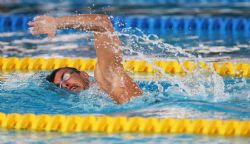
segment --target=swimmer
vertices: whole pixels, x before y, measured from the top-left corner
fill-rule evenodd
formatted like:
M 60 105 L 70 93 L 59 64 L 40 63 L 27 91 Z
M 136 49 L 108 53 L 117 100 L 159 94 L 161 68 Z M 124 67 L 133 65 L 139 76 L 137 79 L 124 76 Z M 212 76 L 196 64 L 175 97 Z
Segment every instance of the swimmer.
M 59 29 L 66 29 L 70 28 L 89 31 L 94 31 L 94 44 L 96 52 L 97 60 L 94 71 L 94 75 L 95 81 L 90 81 L 88 73 L 84 71 L 80 71 L 74 68 L 70 67 L 64 67 L 54 70 L 46 79 L 59 87 L 72 91 L 77 92 L 88 89 L 92 84 L 96 82 L 102 90 L 109 94 L 110 97 L 119 104 L 129 101 L 132 97 L 141 96 L 143 92 L 139 87 L 133 80 L 125 71 L 122 64 L 122 51 L 120 48 L 121 43 L 118 37 L 115 32 L 112 24 L 107 15 L 91 14 L 82 14 L 84 15 L 68 16 L 57 17 L 47 16 L 38 16 L 34 18 L 34 20 L 29 22 L 30 30 L 31 34 L 34 35 L 47 34 L 49 39 L 55 37 L 56 31 Z

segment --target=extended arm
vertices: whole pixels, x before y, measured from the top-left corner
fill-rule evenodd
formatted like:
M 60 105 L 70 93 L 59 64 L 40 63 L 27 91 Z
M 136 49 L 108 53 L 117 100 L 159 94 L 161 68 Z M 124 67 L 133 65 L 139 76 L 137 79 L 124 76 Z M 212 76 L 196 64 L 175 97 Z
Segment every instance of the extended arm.
M 41 16 L 37 17 L 34 21 L 29 23 L 31 27 L 31 32 L 33 35 L 44 34 L 48 34 L 48 37 L 54 37 L 57 29 L 63 29 L 72 28 L 76 29 L 94 31 L 94 43 L 96 51 L 97 58 L 97 62 L 95 70 L 95 78 L 98 83 L 102 89 L 108 93 L 117 103 L 122 103 L 127 101 L 133 96 L 137 96 L 142 95 L 142 91 L 132 79 L 128 76 L 123 68 L 122 63 L 122 54 L 120 48 L 120 41 L 118 37 L 114 32 L 114 29 L 108 17 L 104 15 L 90 15 L 85 15 L 67 16 L 61 17 Z
M 106 66 L 112 64 L 116 64 L 121 65 L 122 58 L 121 54 L 121 50 L 119 49 L 120 43 L 119 38 L 114 34 L 114 30 L 112 24 L 109 19 L 106 15 L 92 14 L 83 14 L 85 15 L 65 16 L 61 17 L 41 16 L 36 17 L 34 21 L 28 23 L 31 27 L 31 33 L 34 35 L 44 34 L 48 34 L 49 39 L 50 38 L 54 37 L 57 29 L 64 29 L 71 28 L 83 30 L 94 31 L 95 44 L 96 52 L 98 60 L 98 63 L 100 63 L 100 66 Z

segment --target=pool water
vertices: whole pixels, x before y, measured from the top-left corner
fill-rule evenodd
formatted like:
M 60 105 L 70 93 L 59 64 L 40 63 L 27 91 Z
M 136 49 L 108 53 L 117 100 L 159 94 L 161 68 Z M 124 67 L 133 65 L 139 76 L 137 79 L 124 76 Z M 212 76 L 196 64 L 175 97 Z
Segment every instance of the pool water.
M 171 33 L 163 34 L 149 34 L 139 29 L 134 29 L 128 28 L 118 33 L 123 43 L 124 56 L 137 56 L 141 53 L 155 59 L 158 57 L 170 59 L 176 59 L 176 54 L 180 60 L 183 56 L 178 52 L 177 48 L 181 49 L 182 53 L 190 54 L 195 57 L 202 57 L 202 60 L 209 61 L 224 60 L 228 60 L 248 62 L 249 60 L 250 51 L 249 46 L 250 42 L 248 37 L 236 37 L 231 35 L 223 36 L 218 36 L 216 32 L 210 36 L 207 35 L 199 36 L 195 34 L 175 34 Z M 95 58 L 95 51 L 93 45 L 93 37 L 91 33 L 86 33 L 78 31 L 67 30 L 65 31 L 59 31 L 57 37 L 52 40 L 48 40 L 43 36 L 31 36 L 28 32 L 4 32 L 0 33 L 0 54 L 5 57 L 88 57 Z M 172 52 L 168 49 L 174 49 Z M 135 50 L 134 54 L 131 50 Z
M 132 117 L 136 116 L 165 118 L 216 119 L 229 119 L 250 120 L 250 78 L 221 77 L 215 73 L 207 73 L 198 68 L 197 72 L 191 72 L 186 76 L 169 75 L 164 73 L 144 74 L 129 73 L 144 91 L 143 96 L 134 98 L 125 104 L 118 105 L 96 85 L 87 90 L 80 93 L 73 93 L 55 86 L 44 79 L 51 71 L 27 72 L 0 72 L 0 112 L 9 113 L 59 114 L 70 115 L 74 114 L 87 115 L 96 115 L 127 116 Z M 172 29 L 162 31 L 155 29 L 153 34 L 146 30 L 133 27 L 117 28 L 117 34 L 121 38 L 124 59 L 142 59 L 150 62 L 160 59 L 203 61 L 207 62 L 216 61 L 239 61 L 249 63 L 250 48 L 249 32 L 238 31 L 235 35 L 231 30 L 222 35 L 219 30 L 210 33 L 206 30 L 198 34 L 191 30 L 186 33 L 180 29 L 176 32 Z M 121 2 L 111 6 L 96 2 L 94 6 L 92 1 L 86 1 L 87 5 L 76 1 L 59 1 L 62 9 L 58 10 L 58 2 L 49 1 L 41 3 L 33 1 L 22 2 L 17 0 L 12 5 L 7 2 L 0 6 L 0 11 L 6 11 L 7 15 L 26 14 L 21 16 L 30 16 L 47 13 L 57 15 L 63 15 L 79 13 L 103 13 L 117 15 L 129 15 L 155 18 L 160 15 L 170 15 L 174 17 L 203 17 L 244 18 L 248 20 L 249 12 L 249 3 L 245 2 L 241 3 L 219 3 L 203 1 L 202 4 L 192 0 L 191 5 L 185 5 L 185 0 L 178 4 L 172 3 L 167 7 L 159 2 L 152 6 L 146 3 L 140 8 L 141 4 L 132 6 L 133 2 L 129 1 L 126 6 Z M 156 135 L 146 134 L 130 134 L 126 133 L 114 134 L 92 133 L 65 133 L 49 132 L 19 131 L 0 129 L 0 143 L 10 144 L 15 143 L 45 144 L 86 143 L 176 143 L 241 143 L 239 144 L 250 143 L 250 137 L 230 137 L 197 135 L 179 134 Z M 44 36 L 31 36 L 27 30 L 18 30 L 8 27 L 0 27 L 0 53 L 2 57 L 86 57 L 95 58 L 92 33 L 69 30 L 63 31 L 58 31 L 56 38 L 49 40 Z M 93 72 L 88 72 L 91 76 L 93 81 Z
M 170 77 L 146 76 L 130 74 L 144 91 L 144 95 L 133 99 L 129 102 L 122 105 L 118 105 L 96 85 L 86 91 L 79 93 L 71 93 L 66 90 L 60 89 L 43 79 L 50 72 L 46 71 L 33 73 L 2 73 L 0 77 L 1 78 L 0 91 L 1 112 L 8 113 L 24 113 L 47 114 L 64 114 L 68 115 L 75 114 L 86 115 L 86 114 L 120 116 L 136 116 L 166 118 L 188 118 L 195 119 L 199 118 L 210 119 L 238 119 L 245 120 L 250 118 L 250 83 L 249 79 L 241 78 L 223 78 L 215 74 L 206 76 L 207 81 L 211 81 L 211 83 L 205 82 L 202 75 L 197 76 L 193 75 L 192 78 L 199 82 L 191 81 L 191 77 L 185 77 L 171 76 L 179 83 L 175 83 Z M 69 143 L 67 142 L 80 143 L 84 142 L 99 143 L 107 142 L 110 143 L 128 143 L 132 142 L 137 143 L 166 143 L 190 143 L 195 140 L 198 143 L 209 143 L 212 141 L 226 143 L 232 142 L 243 143 L 247 143 L 250 139 L 237 137 L 233 138 L 214 137 L 194 135 L 176 135 L 172 134 L 166 135 L 121 134 L 81 133 L 59 133 L 53 132 L 49 133 L 43 132 L 9 131 L 3 129 L 0 130 L 2 142 L 11 143 L 18 141 L 25 143 Z M 206 88 L 199 85 L 203 83 Z M 156 80 L 147 80 L 152 78 Z
M 52 144 L 58 144 L 74 143 L 78 144 L 85 143 L 95 144 L 104 143 L 120 144 L 127 143 L 145 143 L 180 144 L 185 144 L 198 143 L 202 144 L 217 143 L 232 143 L 249 144 L 249 138 L 229 137 L 225 138 L 226 137 L 217 137 L 194 135 L 186 135 L 182 134 L 176 135 L 172 134 L 164 135 L 156 135 L 134 134 L 111 134 L 89 133 L 67 133 L 63 134 L 50 132 L 50 133 L 37 132 L 13 131 L 0 130 L 1 134 L 0 138 L 2 143 L 6 143 L 10 144 L 18 142 L 23 143 Z
M 106 94 L 99 88 L 96 84 L 88 90 L 77 93 L 73 93 L 63 89 L 61 89 L 46 81 L 44 78 L 50 72 L 38 72 L 36 73 L 18 73 L 2 74 L 0 78 L 2 79 L 0 90 L 1 111 L 7 113 L 21 113 L 50 114 L 97 114 L 120 115 L 134 116 L 157 117 L 195 118 L 207 118 L 230 119 L 246 119 L 250 118 L 250 107 L 249 103 L 250 99 L 249 91 L 250 85 L 250 81 L 244 78 L 238 79 L 223 79 L 219 76 L 210 76 L 207 80 L 211 79 L 211 83 L 217 82 L 217 84 L 210 85 L 203 82 L 206 87 L 200 86 L 201 82 L 196 82 L 202 80 L 198 80 L 193 81 L 189 78 L 179 78 L 178 83 L 174 83 L 172 80 L 165 81 L 153 80 L 155 81 L 140 80 L 144 77 L 137 78 L 134 76 L 137 82 L 144 92 L 144 96 L 140 97 L 134 98 L 129 102 L 122 105 L 118 105 Z M 174 79 L 178 79 L 177 75 Z M 202 78 L 200 75 L 198 78 Z
M 185 76 L 176 76 L 160 73 L 150 74 L 139 74 L 129 73 L 135 79 L 144 92 L 142 97 L 133 98 L 130 102 L 120 105 L 115 104 L 113 100 L 96 85 L 87 90 L 80 93 L 73 93 L 57 87 L 45 80 L 45 78 L 51 71 L 0 73 L 0 111 L 6 113 L 23 113 L 46 114 L 64 114 L 68 115 L 75 114 L 88 115 L 86 114 L 120 116 L 118 115 L 168 118 L 188 118 L 195 119 L 199 118 L 210 119 L 239 119 L 244 120 L 250 118 L 250 80 L 246 78 L 242 78 L 222 77 L 214 73 L 208 73 L 198 70 L 198 72 L 192 72 Z M 215 56 L 208 51 L 207 56 L 195 55 L 192 44 L 194 40 L 192 36 L 180 37 L 176 42 L 174 36 L 163 37 L 150 34 L 144 34 L 141 30 L 135 29 L 126 29 L 121 32 L 117 32 L 123 42 L 124 58 L 129 59 L 133 58 L 146 60 L 148 62 L 158 59 L 165 59 L 213 61 L 229 60 L 236 61 L 240 60 L 248 63 L 248 57 L 243 55 L 241 59 L 236 59 L 237 55 L 227 55 L 227 52 L 220 52 L 221 56 Z M 80 143 L 84 142 L 99 143 L 107 142 L 108 143 L 131 143 L 167 143 L 190 143 L 195 140 L 198 143 L 209 143 L 213 140 L 217 142 L 228 143 L 233 141 L 243 143 L 250 140 L 247 138 L 233 138 L 213 137 L 193 135 L 156 135 L 120 134 L 106 135 L 108 134 L 69 133 L 65 134 L 36 132 L 14 131 L 1 130 L 1 139 L 7 143 L 15 143 L 15 141 L 21 141 L 21 143 Z M 42 36 L 38 37 L 32 37 L 24 33 L 16 32 L 4 33 L 1 41 L 3 56 L 8 56 L 27 57 L 31 56 L 38 57 L 95 57 L 95 53 L 92 42 L 93 38 L 90 33 L 84 33 L 80 32 L 72 33 L 59 32 L 58 37 L 50 41 Z M 199 44 L 202 48 L 208 42 L 200 40 Z M 190 45 L 182 49 L 182 44 Z M 224 45 L 223 50 L 231 50 Z M 242 50 L 240 47 L 238 50 L 241 55 Z M 177 44 L 173 44 L 167 41 L 171 41 Z M 93 73 L 89 72 L 93 79 Z M 226 43 L 222 39 L 221 43 Z M 207 47 L 213 47 L 208 44 Z

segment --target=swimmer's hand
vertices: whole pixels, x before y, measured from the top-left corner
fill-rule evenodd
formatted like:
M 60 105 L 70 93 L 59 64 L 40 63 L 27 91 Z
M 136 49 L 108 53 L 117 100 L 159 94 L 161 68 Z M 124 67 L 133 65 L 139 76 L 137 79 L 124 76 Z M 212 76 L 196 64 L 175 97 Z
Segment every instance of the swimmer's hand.
M 47 34 L 50 39 L 54 37 L 55 37 L 56 31 L 57 29 L 57 25 L 56 18 L 51 16 L 38 16 L 34 18 L 34 20 L 29 22 L 28 25 L 31 27 L 29 28 L 32 35 L 34 35 Z

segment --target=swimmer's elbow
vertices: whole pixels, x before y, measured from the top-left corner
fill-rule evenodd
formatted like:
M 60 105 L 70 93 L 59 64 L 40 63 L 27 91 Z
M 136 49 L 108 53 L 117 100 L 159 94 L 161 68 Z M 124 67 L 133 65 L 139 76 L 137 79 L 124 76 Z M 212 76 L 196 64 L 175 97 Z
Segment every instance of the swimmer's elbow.
M 112 96 L 113 100 L 118 104 L 122 104 L 128 101 L 130 100 L 128 99 L 123 98 L 119 97 L 116 97 Z
M 134 94 L 134 96 L 142 96 L 143 95 L 143 91 L 139 88 L 137 88 L 137 90 Z
M 126 102 L 130 101 L 130 99 L 134 97 L 141 96 L 143 95 L 143 92 L 137 85 L 135 89 L 135 86 L 133 89 L 122 87 L 114 87 L 112 91 L 109 94 L 114 101 L 116 101 L 117 104 L 122 104 Z
M 114 29 L 112 23 L 107 15 L 105 15 L 99 14 L 101 15 L 97 15 L 100 16 L 102 23 L 101 27 L 102 25 L 102 28 L 101 30 L 104 32 L 114 32 Z
M 117 104 L 122 104 L 126 102 L 130 101 L 131 98 L 134 97 L 142 96 L 143 95 L 143 91 L 141 90 L 138 91 L 132 95 L 124 95 L 114 96 L 114 95 L 110 97 L 112 97 L 114 101 L 116 101 Z
M 110 94 L 111 98 L 118 104 L 122 104 L 128 101 L 129 101 L 129 97 L 125 95 L 122 95 L 118 93 L 112 93 L 114 94 Z
M 116 100 L 116 103 L 118 104 L 122 104 L 127 101 L 120 100 Z

